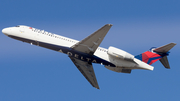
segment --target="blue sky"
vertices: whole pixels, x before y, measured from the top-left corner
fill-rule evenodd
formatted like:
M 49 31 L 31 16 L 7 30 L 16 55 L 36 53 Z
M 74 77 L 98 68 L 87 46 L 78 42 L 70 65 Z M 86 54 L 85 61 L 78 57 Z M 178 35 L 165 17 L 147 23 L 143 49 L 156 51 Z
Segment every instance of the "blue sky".
M 106 101 L 113 100 L 123 100 L 127 101 L 138 100 L 146 101 L 159 100 L 168 101 L 170 100 L 175 101 L 179 101 L 180 97 L 180 79 L 179 56 L 180 18 L 180 0 L 153 0 L 149 1 L 143 0 L 96 0 L 92 1 L 86 0 L 45 0 L 41 1 L 35 0 L 3 0 L 0 4 L 0 29 L 18 25 L 26 25 L 41 29 L 78 40 L 81 40 L 95 31 L 107 23 L 114 24 L 100 46 L 107 48 L 113 46 L 124 50 L 134 55 L 137 55 L 153 47 L 158 47 L 173 42 L 178 43 L 170 52 L 169 61 L 171 66 L 170 70 L 165 69 L 160 62 L 157 62 L 152 65 L 155 67 L 154 71 L 139 70 L 135 70 L 130 74 L 117 73 L 108 70 L 100 65 L 94 64 L 94 68 L 100 88 L 100 90 L 93 88 L 78 70 L 66 55 L 54 51 L 31 45 L 10 38 L 0 33 L 0 44 L 1 48 L 0 57 L 0 101 L 43 101 L 76 100 L 97 101 L 102 100 Z

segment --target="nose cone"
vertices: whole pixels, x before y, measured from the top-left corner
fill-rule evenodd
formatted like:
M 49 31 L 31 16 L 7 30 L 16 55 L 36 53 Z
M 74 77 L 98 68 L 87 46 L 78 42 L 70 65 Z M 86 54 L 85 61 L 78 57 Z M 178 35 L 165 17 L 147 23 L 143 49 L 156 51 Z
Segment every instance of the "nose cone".
M 11 31 L 11 29 L 9 28 L 4 28 L 2 31 L 3 34 L 8 35 Z

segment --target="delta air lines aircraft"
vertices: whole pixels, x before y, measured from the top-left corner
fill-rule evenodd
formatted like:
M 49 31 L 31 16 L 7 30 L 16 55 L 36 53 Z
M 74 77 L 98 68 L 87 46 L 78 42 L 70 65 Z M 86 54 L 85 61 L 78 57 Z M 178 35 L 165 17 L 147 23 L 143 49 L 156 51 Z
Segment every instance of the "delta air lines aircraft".
M 55 34 L 42 30 L 41 30 L 27 26 L 22 25 L 13 27 L 4 28 L 2 31 L 5 35 L 14 39 L 29 43 L 32 45 L 36 45 L 66 54 L 68 55 L 68 56 L 83 75 L 89 82 L 92 86 L 98 89 L 100 89 L 99 88 L 95 74 L 93 68 L 92 63 L 95 63 L 103 65 L 108 69 L 116 72 L 127 73 L 131 73 L 132 70 L 137 69 L 152 70 L 155 68 L 154 67 L 150 65 L 159 60 L 163 64 L 165 68 L 170 68 L 167 57 L 169 54 L 169 50 L 175 46 L 177 44 L 173 43 L 170 43 L 166 45 L 162 46 L 158 48 L 153 48 L 139 55 L 135 56 L 127 52 L 117 48 L 111 46 L 107 49 L 100 47 L 99 46 L 108 32 L 112 25 L 110 24 L 106 24 L 101 28 L 81 41 L 79 41 L 65 37 Z

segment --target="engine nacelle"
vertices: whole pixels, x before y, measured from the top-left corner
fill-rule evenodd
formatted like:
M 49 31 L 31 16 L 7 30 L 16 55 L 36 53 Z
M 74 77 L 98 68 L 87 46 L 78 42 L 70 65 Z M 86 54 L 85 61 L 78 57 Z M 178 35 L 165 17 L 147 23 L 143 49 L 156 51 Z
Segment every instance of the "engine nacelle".
M 111 56 L 121 59 L 125 60 L 132 61 L 134 60 L 134 56 L 129 53 L 126 52 L 120 49 L 110 46 L 108 49 L 108 52 L 107 53 Z

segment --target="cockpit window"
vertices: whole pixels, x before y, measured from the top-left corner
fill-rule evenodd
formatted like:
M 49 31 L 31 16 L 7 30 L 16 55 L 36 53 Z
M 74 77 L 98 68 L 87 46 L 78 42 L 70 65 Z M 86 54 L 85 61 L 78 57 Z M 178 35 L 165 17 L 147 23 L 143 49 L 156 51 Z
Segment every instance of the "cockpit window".
M 19 26 L 14 26 L 17 27 L 21 27 Z

